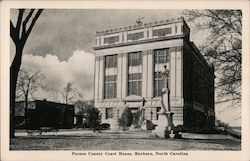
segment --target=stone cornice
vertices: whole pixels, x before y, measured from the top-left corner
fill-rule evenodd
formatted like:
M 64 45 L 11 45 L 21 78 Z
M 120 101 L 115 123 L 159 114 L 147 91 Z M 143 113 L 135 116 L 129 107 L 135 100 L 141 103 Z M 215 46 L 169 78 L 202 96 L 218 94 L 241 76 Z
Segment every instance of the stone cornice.
M 123 46 L 125 46 L 139 44 L 148 43 L 157 41 L 161 41 L 173 39 L 177 39 L 184 38 L 185 35 L 182 34 L 182 35 L 169 36 L 165 37 L 161 37 L 149 39 L 135 41 L 131 42 L 127 42 L 115 44 L 111 44 L 103 46 L 101 46 L 93 47 L 94 50 L 99 50 L 109 48 L 113 48 Z
M 139 101 L 143 101 L 145 99 L 143 97 L 135 95 L 130 95 L 132 96 L 128 96 L 122 99 L 125 101 L 135 101 L 135 102 Z
M 181 46 L 175 46 L 177 47 L 172 47 L 170 48 L 170 52 L 173 52 L 182 51 L 183 47 Z
M 170 19 L 158 21 L 146 23 L 140 25 L 136 25 L 130 26 L 119 28 L 111 29 L 107 30 L 99 31 L 96 32 L 96 36 L 112 34 L 121 32 L 125 31 L 129 31 L 133 30 L 142 29 L 148 27 L 154 27 L 158 26 L 171 24 L 179 22 L 184 22 L 186 25 L 186 23 L 183 17 L 180 17 L 176 19 Z

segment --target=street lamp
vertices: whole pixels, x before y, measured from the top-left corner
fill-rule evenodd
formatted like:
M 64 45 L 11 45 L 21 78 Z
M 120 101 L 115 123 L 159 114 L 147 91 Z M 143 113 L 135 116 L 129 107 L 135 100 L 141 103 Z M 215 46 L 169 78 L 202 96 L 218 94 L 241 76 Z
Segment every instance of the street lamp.
M 162 100 L 162 105 L 164 112 L 168 111 L 169 112 L 171 111 L 170 106 L 170 97 L 169 82 L 169 70 L 167 69 L 167 65 L 164 65 L 164 69 L 161 73 L 163 74 L 164 82 L 165 82 L 164 84 L 164 88 L 162 90 L 162 97 L 161 102 Z M 167 105 L 167 109 L 166 107 Z
M 158 113 L 157 111 L 158 116 L 158 120 L 157 125 L 154 131 L 151 131 L 158 137 L 174 137 L 173 130 L 174 125 L 173 124 L 173 112 L 171 112 L 170 105 L 170 98 L 169 81 L 169 70 L 167 69 L 167 65 L 164 65 L 164 69 L 161 73 L 163 74 L 164 82 L 165 80 L 164 88 L 162 89 L 161 104 L 161 109 Z

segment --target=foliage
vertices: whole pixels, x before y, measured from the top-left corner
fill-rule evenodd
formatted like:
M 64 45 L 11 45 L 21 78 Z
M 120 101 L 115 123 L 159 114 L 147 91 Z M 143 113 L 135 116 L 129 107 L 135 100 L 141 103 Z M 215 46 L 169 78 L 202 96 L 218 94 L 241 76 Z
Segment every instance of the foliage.
M 141 111 L 138 110 L 137 112 L 133 113 L 132 112 L 133 119 L 132 120 L 132 124 L 135 125 L 136 129 L 138 127 L 140 127 Z
M 149 130 L 154 130 L 156 125 L 153 123 L 151 122 L 153 121 L 147 120 L 146 121 L 146 129 Z
M 94 130 L 94 132 L 99 125 L 100 125 L 101 121 L 101 115 L 100 111 L 96 108 L 89 108 L 87 112 L 88 112 L 89 124 L 90 128 Z
M 83 115 L 76 115 L 76 126 L 77 128 L 82 127 L 83 119 Z
M 89 123 L 88 118 L 89 120 L 88 116 L 87 118 L 85 117 L 89 115 L 88 114 L 90 108 L 94 108 L 94 104 L 93 100 L 89 101 L 82 100 L 78 100 L 74 103 L 76 118 L 76 126 L 78 127 L 82 127 L 83 123 L 83 118 L 84 116 L 87 120 L 85 121 L 87 121 L 85 126 L 88 126 L 88 121 Z
M 217 103 L 221 103 L 231 101 L 235 104 L 240 103 L 241 97 L 241 86 L 242 68 L 241 64 L 242 58 L 242 14 L 241 10 L 186 10 L 183 14 L 187 17 L 189 22 L 191 22 L 195 24 L 198 30 L 209 33 L 209 35 L 205 42 L 200 48 L 204 55 L 206 59 L 213 63 L 218 82 L 216 84 L 216 89 L 218 93 L 219 93 L 217 97 L 218 99 Z
M 133 113 L 132 114 L 133 118 L 132 123 L 135 127 L 135 128 L 139 128 L 140 129 L 142 125 L 145 120 L 141 109 L 140 108 L 137 112 Z
M 123 127 L 124 129 L 132 124 L 133 118 L 133 116 L 130 109 L 126 107 L 125 108 L 122 114 L 121 118 L 119 118 L 119 126 Z

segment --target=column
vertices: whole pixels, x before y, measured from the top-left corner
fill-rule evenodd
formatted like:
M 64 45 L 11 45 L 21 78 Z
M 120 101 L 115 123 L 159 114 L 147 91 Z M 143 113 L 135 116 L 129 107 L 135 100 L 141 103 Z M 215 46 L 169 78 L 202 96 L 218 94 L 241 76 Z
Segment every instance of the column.
M 104 45 L 104 35 L 101 35 L 100 46 Z
M 119 43 L 122 43 L 123 42 L 122 38 L 123 36 L 123 32 L 120 32 L 119 35 Z
M 101 56 L 99 60 L 99 89 L 98 87 L 99 91 L 99 99 L 103 99 L 103 95 L 104 89 L 103 90 L 104 86 L 103 88 L 104 82 L 104 56 Z
M 122 56 L 122 78 L 121 82 L 122 94 L 122 98 L 126 97 L 127 95 L 127 74 L 128 70 L 127 59 L 127 53 L 123 53 Z
M 153 96 L 153 73 L 154 75 L 153 71 L 154 69 L 153 64 L 154 66 L 153 61 L 153 50 L 148 50 L 148 68 L 147 81 L 148 79 L 147 84 L 147 96 L 148 98 L 152 98 Z
M 149 34 L 148 38 L 152 38 L 153 36 L 153 29 L 154 28 L 150 27 L 148 29 Z
M 99 36 L 96 36 L 95 41 L 95 46 L 99 46 Z
M 182 47 L 176 47 L 176 97 L 181 98 L 183 97 L 183 56 Z
M 122 75 L 123 65 L 122 67 L 123 61 L 122 63 L 123 59 L 123 54 L 121 53 L 122 54 L 118 54 L 117 70 L 117 98 L 120 99 L 121 99 L 122 95 Z
M 95 78 L 94 82 L 95 80 L 94 86 L 95 90 L 94 91 L 94 99 L 97 100 L 99 99 L 99 92 L 98 94 L 99 90 L 98 91 L 99 87 L 99 57 L 95 57 L 95 67 L 94 80 Z
M 148 29 L 146 28 L 144 28 L 143 33 L 144 37 L 143 35 L 143 39 L 147 39 L 147 35 Z
M 124 37 L 124 41 L 122 42 L 127 42 L 127 31 L 124 31 L 123 33 Z
M 169 85 L 170 85 L 169 87 L 171 92 L 170 93 L 170 97 L 176 97 L 176 58 L 175 47 L 171 47 L 173 48 L 170 48 L 170 73 Z
M 148 57 L 147 53 L 148 55 L 147 51 L 143 51 L 142 54 L 143 58 L 142 56 L 142 97 L 146 98 L 147 96 L 147 84 L 148 80 L 147 82 L 148 76 Z

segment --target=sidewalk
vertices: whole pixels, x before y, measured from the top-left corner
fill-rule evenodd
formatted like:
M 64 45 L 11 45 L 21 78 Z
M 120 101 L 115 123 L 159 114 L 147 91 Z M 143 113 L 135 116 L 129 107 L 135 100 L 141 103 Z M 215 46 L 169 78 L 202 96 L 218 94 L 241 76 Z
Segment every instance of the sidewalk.
M 107 130 L 99 132 L 94 133 L 93 131 L 89 130 L 79 130 L 73 129 L 71 130 L 60 130 L 57 132 L 43 132 L 42 135 L 38 132 L 40 131 L 34 131 L 33 133 L 29 133 L 29 134 L 25 131 L 18 131 L 14 134 L 17 136 L 70 136 L 75 137 L 73 136 L 80 137 L 78 136 L 87 137 L 95 137 L 100 138 L 98 137 L 105 138 L 128 138 L 126 139 L 133 138 L 152 138 L 151 132 L 149 131 L 141 131 L 137 132 L 125 131 L 115 131 Z M 186 139 L 203 140 L 230 140 L 239 141 L 241 140 L 237 139 L 230 135 L 210 134 L 206 134 L 186 133 L 182 133 L 182 139 Z
M 38 131 L 34 131 L 28 134 L 26 131 L 19 131 L 15 132 L 15 136 L 70 136 L 74 135 L 72 136 L 86 136 L 86 135 L 90 136 L 94 136 L 94 132 L 89 130 L 73 130 L 75 131 L 71 130 L 60 130 L 56 132 L 57 131 L 47 132 L 42 132 L 42 135 L 40 133 L 40 131 L 36 130 Z
M 213 134 L 203 134 L 187 133 L 183 133 L 182 136 L 183 139 L 193 139 L 208 140 L 235 140 L 235 141 L 240 139 L 237 139 L 230 135 Z

